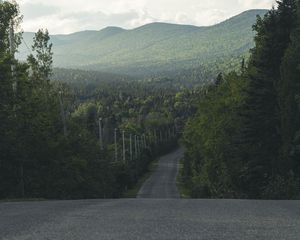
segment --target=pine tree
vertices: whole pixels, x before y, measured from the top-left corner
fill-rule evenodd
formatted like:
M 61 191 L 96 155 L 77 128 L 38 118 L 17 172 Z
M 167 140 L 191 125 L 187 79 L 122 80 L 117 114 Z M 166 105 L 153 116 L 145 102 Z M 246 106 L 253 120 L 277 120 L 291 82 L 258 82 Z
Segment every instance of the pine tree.
M 299 177 L 299 161 L 300 153 L 297 149 L 300 144 L 300 126 L 300 88 L 300 5 L 298 5 L 297 24 L 291 35 L 291 42 L 285 54 L 281 67 L 281 76 L 279 98 L 280 96 L 281 124 L 282 145 L 281 152 L 281 159 L 282 171 L 286 173 L 291 170 L 297 171 Z
M 52 73 L 53 54 L 52 49 L 52 43 L 50 43 L 50 38 L 48 30 L 39 29 L 37 33 L 35 34 L 34 41 L 32 48 L 33 51 L 36 52 L 36 56 L 33 56 L 32 54 L 28 56 L 28 62 L 33 72 L 33 77 L 36 78 L 47 80 L 49 80 L 49 78 Z
M 255 40 L 256 47 L 250 52 L 252 53 L 247 71 L 247 75 L 249 83 L 245 108 L 242 114 L 244 119 L 244 125 L 241 138 L 244 146 L 241 156 L 245 164 L 242 174 L 245 187 L 250 195 L 254 197 L 260 195 L 261 190 L 256 186 L 263 186 L 267 181 L 278 173 L 280 168 L 279 151 L 281 143 L 280 128 L 280 114 L 278 100 L 278 91 L 280 79 L 280 67 L 284 53 L 290 41 L 290 30 L 294 27 L 295 17 L 295 7 L 296 1 L 288 0 L 278 1 L 278 10 L 273 9 L 269 11 L 263 19 L 259 18 L 254 28 L 257 33 Z

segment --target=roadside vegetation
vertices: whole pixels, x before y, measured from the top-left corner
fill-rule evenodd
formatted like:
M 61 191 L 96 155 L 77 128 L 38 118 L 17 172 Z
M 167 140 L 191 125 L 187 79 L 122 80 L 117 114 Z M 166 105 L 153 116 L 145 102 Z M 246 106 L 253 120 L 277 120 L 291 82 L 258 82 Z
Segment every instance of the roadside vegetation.
M 177 184 L 185 197 L 202 198 L 237 198 L 294 199 L 299 198 L 300 185 L 300 0 L 280 0 L 277 8 L 272 9 L 263 17 L 258 16 L 254 29 L 256 33 L 254 46 L 244 60 L 228 53 L 213 69 L 203 68 L 185 68 L 177 72 L 140 79 L 135 77 L 106 73 L 68 69 L 53 69 L 53 48 L 48 31 L 41 29 L 34 36 L 30 54 L 25 61 L 18 61 L 15 57 L 22 36 L 19 32 L 10 36 L 12 30 L 17 30 L 21 21 L 18 5 L 6 2 L 0 4 L 0 193 L 0 199 L 40 199 L 118 198 L 124 196 L 133 197 L 151 169 L 153 160 L 177 147 L 179 137 L 186 150 Z M 232 20 L 240 22 L 241 16 L 219 25 L 220 29 L 231 29 Z M 223 47 L 222 39 L 215 40 Z M 222 72 L 217 76 L 216 71 Z
M 152 88 L 153 84 L 141 82 L 130 82 L 126 79 L 112 79 L 112 81 L 102 81 L 92 86 L 76 84 L 71 85 L 63 81 L 51 80 L 53 71 L 52 66 L 53 61 L 52 44 L 47 30 L 40 30 L 35 34 L 31 53 L 25 62 L 16 60 L 14 55 L 20 42 L 21 34 L 14 34 L 12 44 L 9 37 L 12 21 L 16 30 L 21 20 L 18 5 L 5 2 L 0 5 L 1 22 L 0 27 L 0 94 L 1 98 L 0 113 L 0 199 L 29 198 L 63 199 L 86 198 L 114 198 L 121 197 L 124 192 L 135 185 L 147 170 L 150 162 L 158 156 L 165 153 L 175 147 L 177 143 L 178 133 L 183 124 L 185 116 L 180 113 L 182 104 L 176 90 L 161 88 Z M 75 82 L 78 76 L 78 72 L 72 75 Z
M 184 144 L 186 148 L 184 167 L 182 175 L 183 183 L 191 197 L 231 198 L 295 199 L 300 197 L 300 100 L 300 8 L 299 1 L 293 0 L 278 1 L 278 8 L 270 10 L 263 18 L 258 17 L 257 22 L 253 27 L 256 32 L 255 41 L 255 46 L 251 51 L 249 62 L 242 64 L 241 73 L 220 74 L 214 84 L 207 87 L 204 94 L 199 97 L 197 114 L 187 122 L 184 132 Z

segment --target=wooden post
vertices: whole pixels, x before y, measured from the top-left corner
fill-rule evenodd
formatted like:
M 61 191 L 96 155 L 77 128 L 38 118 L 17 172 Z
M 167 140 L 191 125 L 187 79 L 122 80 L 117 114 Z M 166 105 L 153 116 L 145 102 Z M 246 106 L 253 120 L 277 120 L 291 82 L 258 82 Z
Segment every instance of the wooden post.
M 137 142 L 137 135 L 135 135 L 135 158 L 139 157 L 138 156 Z
M 102 118 L 99 118 L 99 123 L 98 121 L 99 125 L 99 138 L 100 144 L 100 148 L 102 151 L 104 147 L 103 144 L 103 139 L 102 124 Z
M 143 135 L 144 139 L 144 147 L 146 150 L 147 147 L 147 143 L 146 134 Z
M 157 133 L 155 129 L 154 134 L 154 138 L 155 144 L 156 146 L 158 142 L 157 141 Z
M 125 138 L 125 132 L 123 129 L 122 134 L 123 148 L 123 161 L 125 165 L 126 162 L 126 153 Z
M 137 143 L 138 155 L 140 156 L 141 151 L 140 146 L 140 139 L 139 138 L 141 137 L 137 136 Z
M 9 39 L 10 49 L 10 53 L 14 62 L 15 56 L 15 49 L 14 32 L 14 22 L 15 21 L 11 20 L 9 31 Z M 12 85 L 13 91 L 16 96 L 17 92 L 17 82 L 15 78 L 15 65 L 13 62 L 11 65 L 11 70 L 13 78 L 13 82 Z
M 64 105 L 62 95 L 62 91 L 59 91 L 59 99 L 61 111 L 61 116 L 63 124 L 63 129 L 64 135 L 66 138 L 67 134 L 66 118 L 65 114 L 64 107 Z
M 118 158 L 118 154 L 117 143 L 117 128 L 115 128 L 114 133 L 114 138 L 115 152 L 115 160 L 117 163 Z
M 133 155 L 132 142 L 132 134 L 130 134 L 130 161 L 134 160 L 133 159 Z

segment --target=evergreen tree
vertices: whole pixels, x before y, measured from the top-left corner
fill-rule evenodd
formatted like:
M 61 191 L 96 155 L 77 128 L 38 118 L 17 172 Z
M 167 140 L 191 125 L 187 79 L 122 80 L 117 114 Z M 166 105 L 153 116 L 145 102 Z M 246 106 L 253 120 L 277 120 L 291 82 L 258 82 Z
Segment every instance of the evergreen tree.
M 298 159 L 300 158 L 299 146 L 300 134 L 299 130 L 300 118 L 300 54 L 300 5 L 298 5 L 297 24 L 291 35 L 291 42 L 285 54 L 281 67 L 281 76 L 279 98 L 280 96 L 281 124 L 282 145 L 281 152 L 281 164 L 283 173 L 293 170 L 297 173 L 298 177 L 300 175 L 299 168 L 300 164 Z
M 272 9 L 262 18 L 258 17 L 254 30 L 258 31 L 255 40 L 255 46 L 251 51 L 251 56 L 247 67 L 243 67 L 241 76 L 231 74 L 224 77 L 224 81 L 219 77 L 216 85 L 207 88 L 208 93 L 199 97 L 198 113 L 187 124 L 185 130 L 185 144 L 187 149 L 185 158 L 183 175 L 192 196 L 199 197 L 223 197 L 227 195 L 232 196 L 252 198 L 273 198 L 277 199 L 296 198 L 299 193 L 300 160 L 300 71 L 300 30 L 299 26 L 300 16 L 299 1 L 291 0 L 278 1 L 278 9 Z
M 273 177 L 280 172 L 279 150 L 281 145 L 280 124 L 280 114 L 278 100 L 278 91 L 280 79 L 280 67 L 284 53 L 290 41 L 290 30 L 293 28 L 295 20 L 295 7 L 296 1 L 284 0 L 278 2 L 279 5 L 278 10 L 272 9 L 263 19 L 259 18 L 254 28 L 257 33 L 255 40 L 256 45 L 252 52 L 247 73 L 249 81 L 245 109 L 242 114 L 244 118 L 244 123 L 243 132 L 241 138 L 243 149 L 242 153 L 239 157 L 245 161 L 245 165 L 242 175 L 246 191 L 252 196 L 260 196 L 261 190 L 256 186 L 263 186 L 268 179 Z
M 28 62 L 33 72 L 33 76 L 36 78 L 40 78 L 45 80 L 49 80 L 49 78 L 52 73 L 53 54 L 52 49 L 52 43 L 49 42 L 50 38 L 48 30 L 39 29 L 37 33 L 35 34 L 34 41 L 32 48 L 32 49 L 36 54 L 36 56 L 33 56 L 32 54 L 28 56 Z
M 20 152 L 12 147 L 18 147 L 19 145 L 16 138 L 16 131 L 18 127 L 18 113 L 19 109 L 18 102 L 18 93 L 15 92 L 13 88 L 14 83 L 19 81 L 22 74 L 23 69 L 13 57 L 16 49 L 15 46 L 19 45 L 19 36 L 15 34 L 13 37 L 13 42 L 10 42 L 10 28 L 17 28 L 21 18 L 19 14 L 19 9 L 17 5 L 9 2 L 0 3 L 0 84 L 0 146 L 0 182 L 4 184 L 0 184 L 0 197 L 4 193 L 8 196 L 13 196 L 17 194 L 17 185 L 19 189 L 19 196 L 22 196 L 24 191 L 23 184 L 21 159 L 18 157 Z M 10 49 L 10 44 L 15 47 L 11 48 Z M 14 71 L 12 71 L 12 66 L 14 66 Z

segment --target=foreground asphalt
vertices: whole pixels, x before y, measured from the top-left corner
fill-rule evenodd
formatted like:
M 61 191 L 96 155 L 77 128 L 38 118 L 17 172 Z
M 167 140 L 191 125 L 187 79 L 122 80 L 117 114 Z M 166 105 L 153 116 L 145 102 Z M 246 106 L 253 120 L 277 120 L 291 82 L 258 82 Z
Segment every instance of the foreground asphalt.
M 160 239 L 165 240 L 170 239 L 199 239 L 208 240 L 212 239 L 229 240 L 300 240 L 300 201 L 253 201 L 231 200 L 195 200 L 173 199 L 122 199 L 120 200 L 96 200 L 74 201 L 35 202 L 17 203 L 0 203 L 0 239 L 19 240 L 98 240 L 115 240 Z
M 182 154 L 181 150 L 160 159 L 159 165 L 153 177 L 148 180 L 140 191 L 138 199 L 100 200 L 58 201 L 8 203 L 0 203 L 0 240 L 143 240 L 174 240 L 179 239 L 188 240 L 193 239 L 202 240 L 300 240 L 300 201 L 267 201 L 245 200 L 207 200 L 179 199 L 175 181 L 178 163 L 178 157 Z M 161 171 L 166 173 L 165 177 L 161 176 Z

